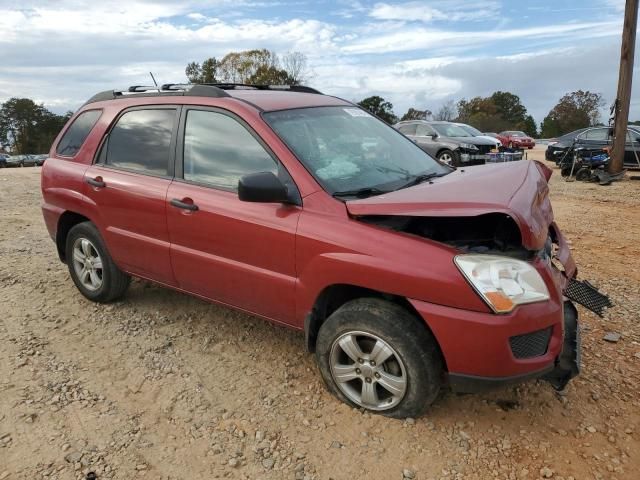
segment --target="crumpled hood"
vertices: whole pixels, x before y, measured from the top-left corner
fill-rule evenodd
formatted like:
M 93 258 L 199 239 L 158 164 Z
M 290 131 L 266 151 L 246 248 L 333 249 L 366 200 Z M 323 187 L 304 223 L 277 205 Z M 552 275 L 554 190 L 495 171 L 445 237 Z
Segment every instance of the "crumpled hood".
M 380 215 L 387 216 L 456 217 L 475 216 L 492 213 L 504 213 L 512 217 L 520 228 L 523 246 L 530 250 L 538 250 L 543 248 L 547 239 L 549 226 L 553 221 L 553 213 L 548 194 L 548 181 L 552 171 L 538 162 L 524 160 L 515 162 L 461 168 L 443 177 L 433 179 L 431 183 L 427 183 L 385 194 L 346 202 L 347 211 L 354 216 Z

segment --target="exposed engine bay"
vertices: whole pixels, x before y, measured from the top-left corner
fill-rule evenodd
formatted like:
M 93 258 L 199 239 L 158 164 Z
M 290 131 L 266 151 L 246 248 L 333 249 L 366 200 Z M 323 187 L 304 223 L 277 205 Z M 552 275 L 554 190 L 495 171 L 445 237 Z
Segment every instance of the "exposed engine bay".
M 529 251 L 522 246 L 522 240 L 520 230 L 513 218 L 503 213 L 492 213 L 471 217 L 426 217 L 404 216 L 382 216 L 370 215 L 358 217 L 359 221 L 426 238 L 453 246 L 466 253 L 496 253 L 521 259 L 531 258 L 536 252 Z

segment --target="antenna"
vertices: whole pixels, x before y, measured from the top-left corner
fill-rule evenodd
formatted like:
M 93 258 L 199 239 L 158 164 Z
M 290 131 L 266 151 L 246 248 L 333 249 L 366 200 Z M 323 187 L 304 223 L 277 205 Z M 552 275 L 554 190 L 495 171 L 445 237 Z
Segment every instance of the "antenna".
M 155 86 L 157 87 L 158 85 L 156 81 L 152 72 L 149 72 L 150 75 L 153 81 Z

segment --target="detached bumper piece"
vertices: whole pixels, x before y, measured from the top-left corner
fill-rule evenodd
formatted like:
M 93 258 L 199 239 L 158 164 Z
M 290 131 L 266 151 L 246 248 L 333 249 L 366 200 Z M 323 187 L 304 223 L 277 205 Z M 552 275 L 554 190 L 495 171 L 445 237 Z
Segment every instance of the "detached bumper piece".
M 581 305 L 601 317 L 602 317 L 605 309 L 613 306 L 613 305 L 609 298 L 601 293 L 592 285 L 587 281 L 579 281 L 574 279 L 570 279 L 564 293 L 565 296 L 571 300 Z
M 558 391 L 564 390 L 569 381 L 580 373 L 581 361 L 581 345 L 580 328 L 578 322 L 578 314 L 576 308 L 572 303 L 568 301 L 564 303 L 564 339 L 563 348 L 561 353 L 556 360 L 555 367 L 542 378 L 547 381 Z

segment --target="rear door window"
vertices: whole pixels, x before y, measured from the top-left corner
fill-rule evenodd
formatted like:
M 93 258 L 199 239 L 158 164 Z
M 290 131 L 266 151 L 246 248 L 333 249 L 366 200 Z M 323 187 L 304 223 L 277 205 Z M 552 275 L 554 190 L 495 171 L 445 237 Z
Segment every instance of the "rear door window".
M 416 135 L 416 125 L 414 124 L 406 124 L 398 127 L 398 130 L 405 135 Z
M 75 156 L 81 147 L 100 117 L 102 112 L 101 110 L 88 110 L 80 114 L 66 131 L 56 148 L 56 154 L 62 156 L 71 157 Z
M 177 110 L 173 108 L 158 108 L 133 110 L 124 113 L 110 132 L 106 146 L 106 155 L 102 156 L 106 165 L 158 176 L 173 176 L 169 171 L 171 155 L 172 136 L 176 125 L 177 115 Z
M 596 129 L 592 129 L 587 131 L 584 136 L 584 139 L 588 141 L 601 142 L 606 142 L 608 139 L 608 134 L 609 128 L 598 128 Z

